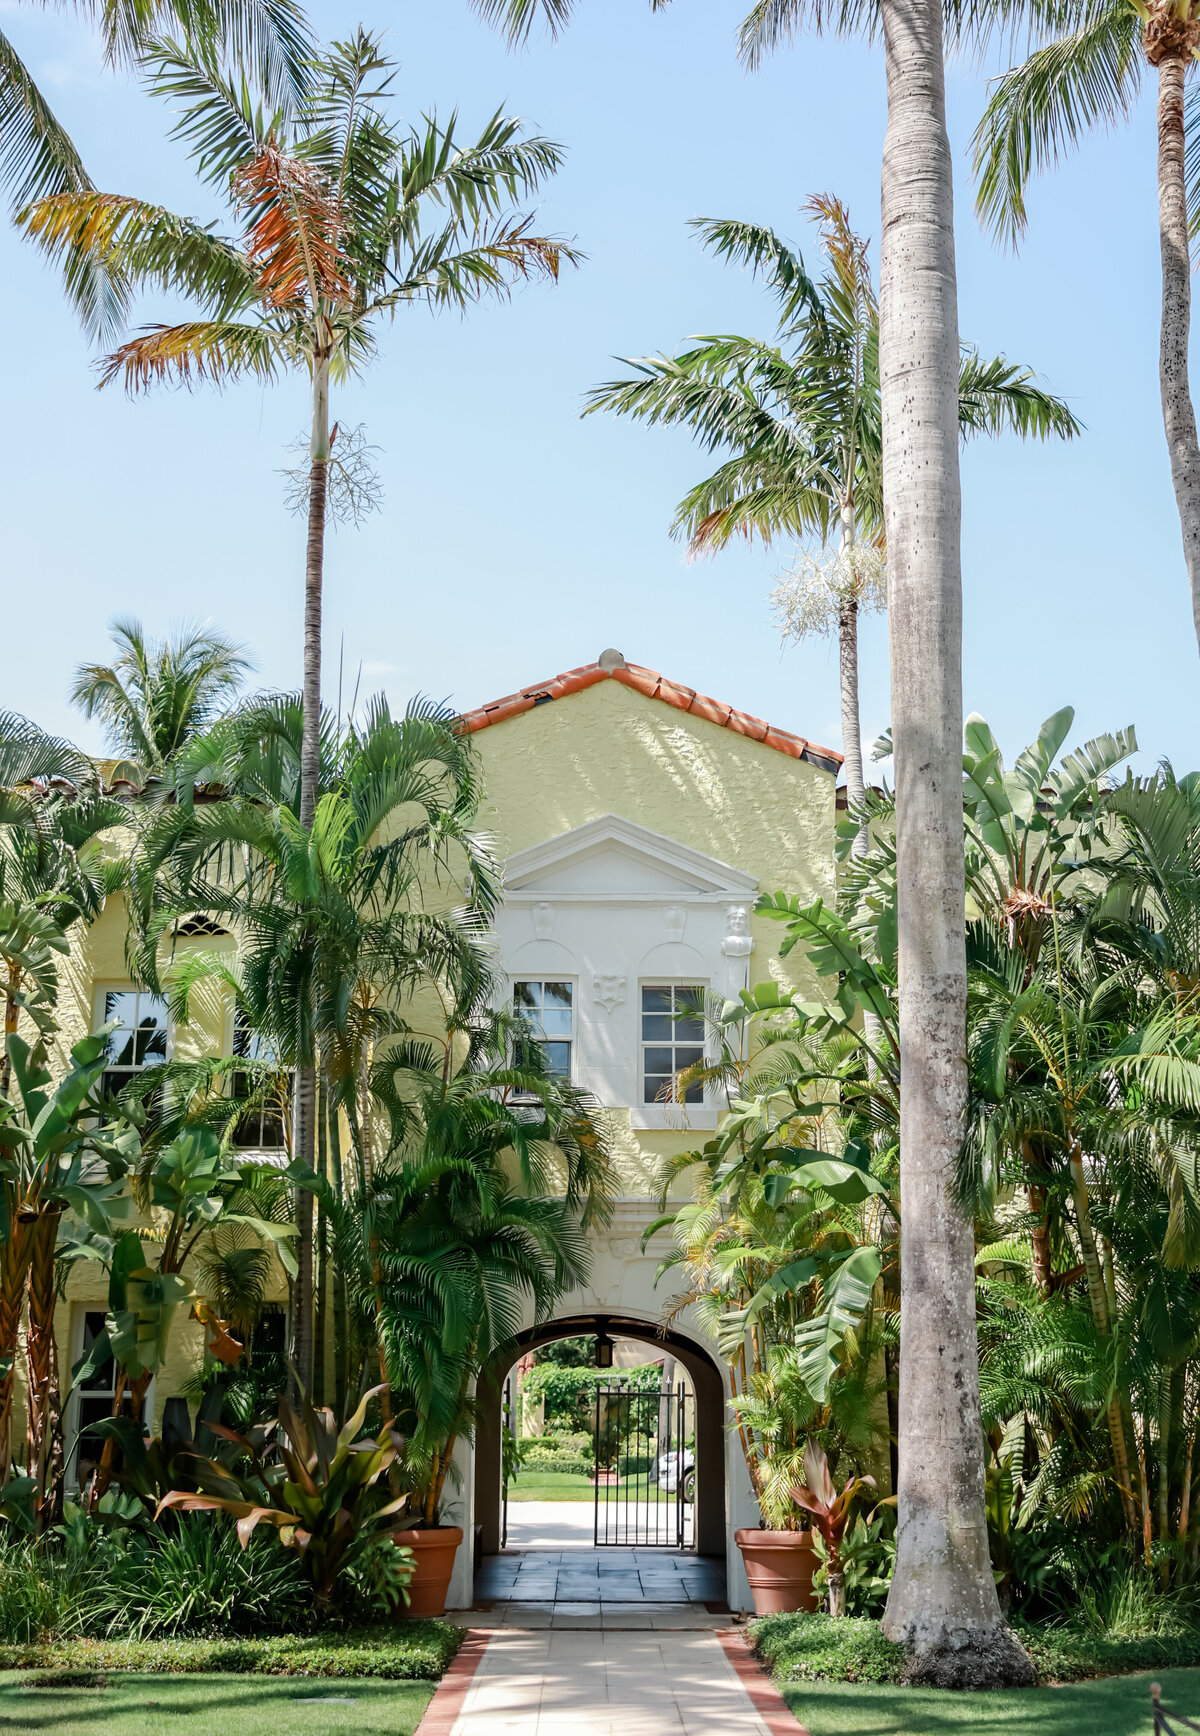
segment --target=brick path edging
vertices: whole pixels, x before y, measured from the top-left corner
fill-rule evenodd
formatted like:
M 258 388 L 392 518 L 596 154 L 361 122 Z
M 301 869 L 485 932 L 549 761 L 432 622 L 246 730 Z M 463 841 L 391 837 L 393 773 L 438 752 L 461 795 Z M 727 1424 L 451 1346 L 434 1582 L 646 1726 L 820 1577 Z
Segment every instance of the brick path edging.
M 468 1629 L 462 1645 L 437 1687 L 416 1732 L 416 1736 L 449 1736 L 460 1715 L 474 1676 L 483 1658 L 492 1635 L 488 1630 Z
M 798 1721 L 752 1651 L 744 1635 L 735 1629 L 721 1629 L 716 1634 L 726 1655 L 753 1705 L 755 1711 L 772 1736 L 809 1736 L 808 1731 Z M 423 1726 L 420 1736 L 424 1736 Z

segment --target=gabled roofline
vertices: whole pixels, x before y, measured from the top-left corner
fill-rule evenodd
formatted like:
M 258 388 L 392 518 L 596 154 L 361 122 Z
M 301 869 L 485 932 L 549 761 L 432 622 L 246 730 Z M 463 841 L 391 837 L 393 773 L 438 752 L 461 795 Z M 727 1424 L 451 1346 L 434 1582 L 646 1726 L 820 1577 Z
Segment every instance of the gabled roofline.
M 759 887 L 759 879 L 742 869 L 611 812 L 508 856 L 504 870 L 506 897 L 510 902 L 517 898 L 592 901 L 594 893 L 529 892 L 518 884 L 610 843 L 694 882 L 690 895 L 706 900 L 752 899 Z M 661 897 L 686 897 L 681 887 L 678 893 L 662 893 Z
M 641 693 L 757 741 L 790 757 L 805 760 L 836 776 L 843 762 L 843 754 L 776 727 L 754 716 L 669 679 L 649 668 L 627 663 L 620 652 L 608 650 L 597 661 L 560 674 L 466 713 L 460 721 L 466 733 L 473 733 L 606 680 L 614 680 Z

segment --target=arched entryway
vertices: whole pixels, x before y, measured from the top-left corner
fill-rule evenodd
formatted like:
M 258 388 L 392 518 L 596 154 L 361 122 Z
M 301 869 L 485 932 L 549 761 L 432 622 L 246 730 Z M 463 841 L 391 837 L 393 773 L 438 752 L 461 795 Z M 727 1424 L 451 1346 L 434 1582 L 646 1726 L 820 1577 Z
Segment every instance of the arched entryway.
M 674 1356 L 687 1370 L 695 1395 L 695 1552 L 702 1557 L 723 1558 L 726 1550 L 727 1524 L 726 1467 L 724 1424 L 725 1394 L 723 1377 L 713 1359 L 693 1338 L 631 1314 L 591 1311 L 563 1316 L 529 1329 L 510 1342 L 482 1374 L 478 1385 L 474 1464 L 474 1510 L 484 1556 L 498 1553 L 501 1546 L 501 1407 L 504 1382 L 510 1370 L 526 1353 L 558 1339 L 606 1334 L 613 1338 L 632 1339 Z

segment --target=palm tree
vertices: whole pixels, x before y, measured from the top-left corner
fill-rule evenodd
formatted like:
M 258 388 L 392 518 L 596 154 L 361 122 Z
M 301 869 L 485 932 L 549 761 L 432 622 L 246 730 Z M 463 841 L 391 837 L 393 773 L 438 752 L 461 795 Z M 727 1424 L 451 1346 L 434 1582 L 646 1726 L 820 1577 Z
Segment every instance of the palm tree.
M 165 0 L 150 6 L 126 0 L 99 9 L 77 2 L 72 9 L 90 23 L 99 24 L 106 63 L 113 69 L 136 67 L 155 32 L 171 22 L 215 53 L 226 49 L 247 65 L 253 65 L 275 101 L 296 97 L 304 91 L 311 46 L 302 10 L 293 0 Z M 17 211 L 33 200 L 53 194 L 90 192 L 93 186 L 74 145 L 7 35 L 0 31 L 0 188 Z M 119 319 L 126 302 L 128 286 L 118 278 L 95 276 L 77 287 L 89 299 L 106 330 Z
M 168 982 L 178 1017 L 186 1017 L 188 996 L 198 979 L 213 977 L 237 994 L 250 1024 L 282 1065 L 321 1073 L 321 1153 L 335 1177 L 340 1170 L 336 1107 L 344 1111 L 350 1126 L 361 1184 L 370 1175 L 376 1146 L 370 1078 L 379 1047 L 406 1031 L 407 999 L 421 986 L 452 984 L 474 970 L 477 938 L 497 898 L 495 866 L 472 831 L 480 793 L 474 754 L 449 713 L 420 702 L 395 719 L 381 700 L 369 705 L 363 726 L 337 737 L 325 718 L 320 789 L 311 828 L 300 817 L 304 720 L 300 704 L 286 699 L 255 702 L 221 721 L 182 754 L 174 767 L 176 801 L 160 808 L 143 831 L 133 882 L 139 975 L 157 987 L 164 941 L 183 917 L 200 910 L 238 936 L 236 961 L 207 954 L 173 966 Z M 306 1391 L 310 1390 L 313 1314 L 312 1193 L 297 1190 L 297 1273 L 293 1295 L 293 1358 Z M 317 1153 L 303 1153 L 293 1116 L 292 1149 L 299 1173 L 313 1173 Z M 190 795 L 203 785 L 220 785 L 228 799 L 196 805 Z M 427 909 L 424 901 L 440 883 L 453 909 Z
M 316 64 L 310 100 L 287 111 L 257 102 L 245 82 L 224 75 L 208 50 L 162 42 L 151 56 L 161 94 L 186 104 L 174 131 L 188 143 L 204 177 L 230 190 L 243 232 L 233 239 L 132 197 L 69 192 L 35 202 L 22 216 L 23 228 L 64 270 L 68 290 L 93 330 L 97 323 L 79 285 L 98 271 L 186 295 L 197 303 L 204 317 L 143 330 L 105 358 L 102 382 L 122 377 L 133 395 L 157 383 L 225 382 L 247 376 L 269 381 L 285 370 L 306 374 L 311 384 L 310 461 L 304 626 L 303 735 L 298 818 L 307 831 L 313 824 L 319 780 L 321 613 L 327 475 L 336 428 L 330 425 L 330 386 L 359 372 L 374 353 L 377 327 L 403 304 L 463 308 L 488 295 L 508 295 L 516 279 L 558 275 L 561 263 L 578 257 L 568 245 L 533 232 L 531 218 L 512 207 L 558 169 L 562 152 L 545 138 L 523 136 L 518 121 L 494 115 L 474 145 L 459 147 L 453 122 L 404 133 L 385 112 L 395 66 L 362 29 L 352 41 L 333 44 Z M 314 1155 L 316 1075 L 303 1053 L 296 1068 L 295 1133 L 297 1158 L 310 1168 Z M 310 1311 L 301 1276 L 296 1320 Z
M 898 839 L 903 1257 L 901 1435 L 898 1556 L 885 1619 L 887 1633 L 909 1645 L 913 1678 L 959 1686 L 1033 1682 L 1033 1665 L 1002 1621 L 989 1561 L 981 1442 L 972 1226 L 949 1187 L 967 1093 L 963 1037 L 966 1017 L 965 902 L 959 730 L 962 713 L 958 374 L 960 362 L 953 229 L 952 161 L 946 127 L 942 7 L 938 0 L 879 0 L 879 5 L 846 4 L 835 14 L 839 31 L 884 37 L 888 108 L 883 162 L 880 303 L 880 387 L 897 802 L 903 817 Z M 758 0 L 741 29 L 742 55 L 750 67 L 807 23 L 819 28 L 834 21 L 821 0 Z M 474 0 L 479 10 L 520 41 L 540 15 L 554 31 L 569 18 L 572 0 Z
M 188 143 L 202 176 L 229 192 L 242 234 L 232 239 L 132 197 L 91 193 L 65 194 L 35 202 L 21 215 L 22 228 L 64 270 L 66 287 L 93 331 L 97 322 L 76 287 L 81 270 L 116 271 L 133 283 L 181 293 L 196 302 L 204 317 L 144 329 L 103 359 L 102 385 L 121 378 L 134 396 L 155 384 L 225 383 L 245 376 L 271 381 L 281 372 L 298 371 L 311 381 L 304 655 L 305 740 L 302 761 L 301 819 L 310 825 L 317 791 L 322 589 L 327 473 L 336 427 L 330 423 L 330 386 L 359 372 L 375 351 L 377 326 L 405 303 L 462 307 L 489 294 L 507 294 L 518 277 L 556 274 L 573 250 L 531 230 L 531 218 L 511 208 L 558 169 L 560 149 L 541 137 L 522 137 L 519 122 L 495 115 L 473 146 L 459 147 L 453 129 L 428 120 L 422 132 L 402 132 L 385 111 L 395 66 L 362 30 L 351 41 L 333 44 L 316 64 L 311 98 L 301 106 L 271 110 L 221 70 L 208 49 L 162 42 L 146 57 L 161 95 L 186 104 L 173 132 Z
M 425 1523 L 434 1523 L 457 1438 L 471 1427 L 470 1385 L 497 1349 L 519 1331 L 527 1302 L 541 1322 L 562 1295 L 586 1281 L 589 1265 L 584 1230 L 608 1222 L 616 1180 L 598 1107 L 578 1089 L 547 1074 L 538 1045 L 519 1043 L 518 1021 L 488 1005 L 493 985 L 483 970 L 446 1003 L 444 1028 L 429 1039 L 407 1039 L 388 1048 L 374 1064 L 370 1083 L 387 1125 L 377 1133 L 378 1156 L 341 1200 L 324 1188 L 340 1260 L 348 1273 L 362 1328 L 377 1341 L 381 1376 L 391 1381 L 400 1425 L 408 1438 L 407 1471 Z
M 881 0 L 880 8 L 854 7 L 842 15 L 844 29 L 883 31 L 888 107 L 883 156 L 879 343 L 883 489 L 888 560 L 892 714 L 898 830 L 899 1026 L 901 1057 L 901 1345 L 898 1557 L 884 1618 L 885 1632 L 909 1646 L 914 1678 L 948 1685 L 1030 1683 L 1033 1666 L 1002 1620 L 990 1564 L 986 1520 L 975 1307 L 973 1226 L 950 1187 L 967 1094 L 964 1042 L 966 1012 L 965 899 L 959 731 L 962 713 L 958 333 L 951 156 L 946 127 L 942 6 L 935 0 Z M 822 9 L 803 0 L 760 0 L 743 27 L 743 53 L 752 64 L 806 22 L 821 23 Z
M 793 575 L 774 592 L 785 637 L 834 636 L 839 644 L 844 771 L 851 812 L 861 812 L 864 792 L 858 685 L 858 621 L 860 614 L 886 605 L 877 307 L 865 245 L 851 230 L 847 210 L 836 198 L 815 195 L 804 207 L 816 220 L 830 270 L 818 283 L 808 277 L 801 254 L 768 228 L 737 221 L 700 219 L 695 224 L 705 246 L 762 276 L 780 307 L 775 344 L 734 336 L 710 337 L 671 357 L 625 358 L 639 375 L 592 389 L 585 414 L 604 409 L 648 422 L 691 427 L 705 450 L 733 449 L 714 474 L 692 488 L 677 507 L 672 531 L 687 535 L 689 556 L 720 550 L 738 535 L 770 545 L 778 538 L 819 539 L 820 555 L 802 552 Z M 1072 438 L 1080 427 L 1063 401 L 1042 390 L 1029 370 L 964 347 L 959 372 L 959 422 L 962 436 L 1011 430 L 1024 436 Z M 855 832 L 854 853 L 866 854 L 866 823 Z
M 211 725 L 225 705 L 235 697 L 250 666 L 237 644 L 216 630 L 186 624 L 163 642 L 148 641 L 139 621 L 121 617 L 113 622 L 109 631 L 118 653 L 111 664 L 83 664 L 77 668 L 70 692 L 70 699 L 88 719 L 101 718 L 112 750 L 131 762 L 139 786 L 151 775 L 160 775 L 188 741 Z
M 1200 447 L 1188 373 L 1191 305 L 1191 273 L 1185 127 L 1185 79 L 1200 43 L 1200 8 L 1194 0 L 1101 0 L 1050 13 L 1029 12 L 1031 37 L 1037 45 L 1025 61 L 997 79 L 974 137 L 974 160 L 978 177 L 977 208 L 984 221 L 1003 239 L 1014 243 L 1027 227 L 1026 190 L 1031 175 L 1054 164 L 1092 128 L 1105 129 L 1127 119 L 1137 100 L 1146 64 L 1155 70 L 1157 82 L 1157 173 L 1161 269 L 1159 377 L 1163 419 L 1188 575 L 1195 632 L 1200 643 Z

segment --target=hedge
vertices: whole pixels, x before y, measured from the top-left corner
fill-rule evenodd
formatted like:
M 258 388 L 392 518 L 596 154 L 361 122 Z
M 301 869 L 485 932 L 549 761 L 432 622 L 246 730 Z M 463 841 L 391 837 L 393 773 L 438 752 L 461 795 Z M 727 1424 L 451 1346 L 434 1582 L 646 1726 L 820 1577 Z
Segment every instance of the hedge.
M 905 1651 L 885 1638 L 877 1622 L 864 1618 L 832 1619 L 822 1614 L 787 1614 L 761 1617 L 747 1627 L 751 1641 L 777 1681 L 900 1683 L 904 1680 Z M 1017 1624 L 1014 1630 L 1031 1655 L 1041 1683 L 1066 1682 L 1157 1669 L 1200 1667 L 1200 1629 L 1182 1629 L 1175 1634 L 1125 1637 L 1100 1634 L 1065 1623 L 1040 1626 Z
M 401 1680 L 437 1681 L 462 1645 L 463 1630 L 435 1620 L 399 1620 L 395 1627 L 298 1637 L 283 1636 L 260 1639 L 97 1640 L 83 1639 L 0 1646 L 0 1669 L 53 1669 L 57 1670 L 162 1673 L 225 1673 L 335 1677 L 371 1677 Z
M 516 1481 L 519 1485 L 520 1474 L 526 1471 L 559 1472 L 590 1476 L 594 1470 L 594 1460 L 576 1455 L 552 1454 L 534 1450 L 524 1455 Z

